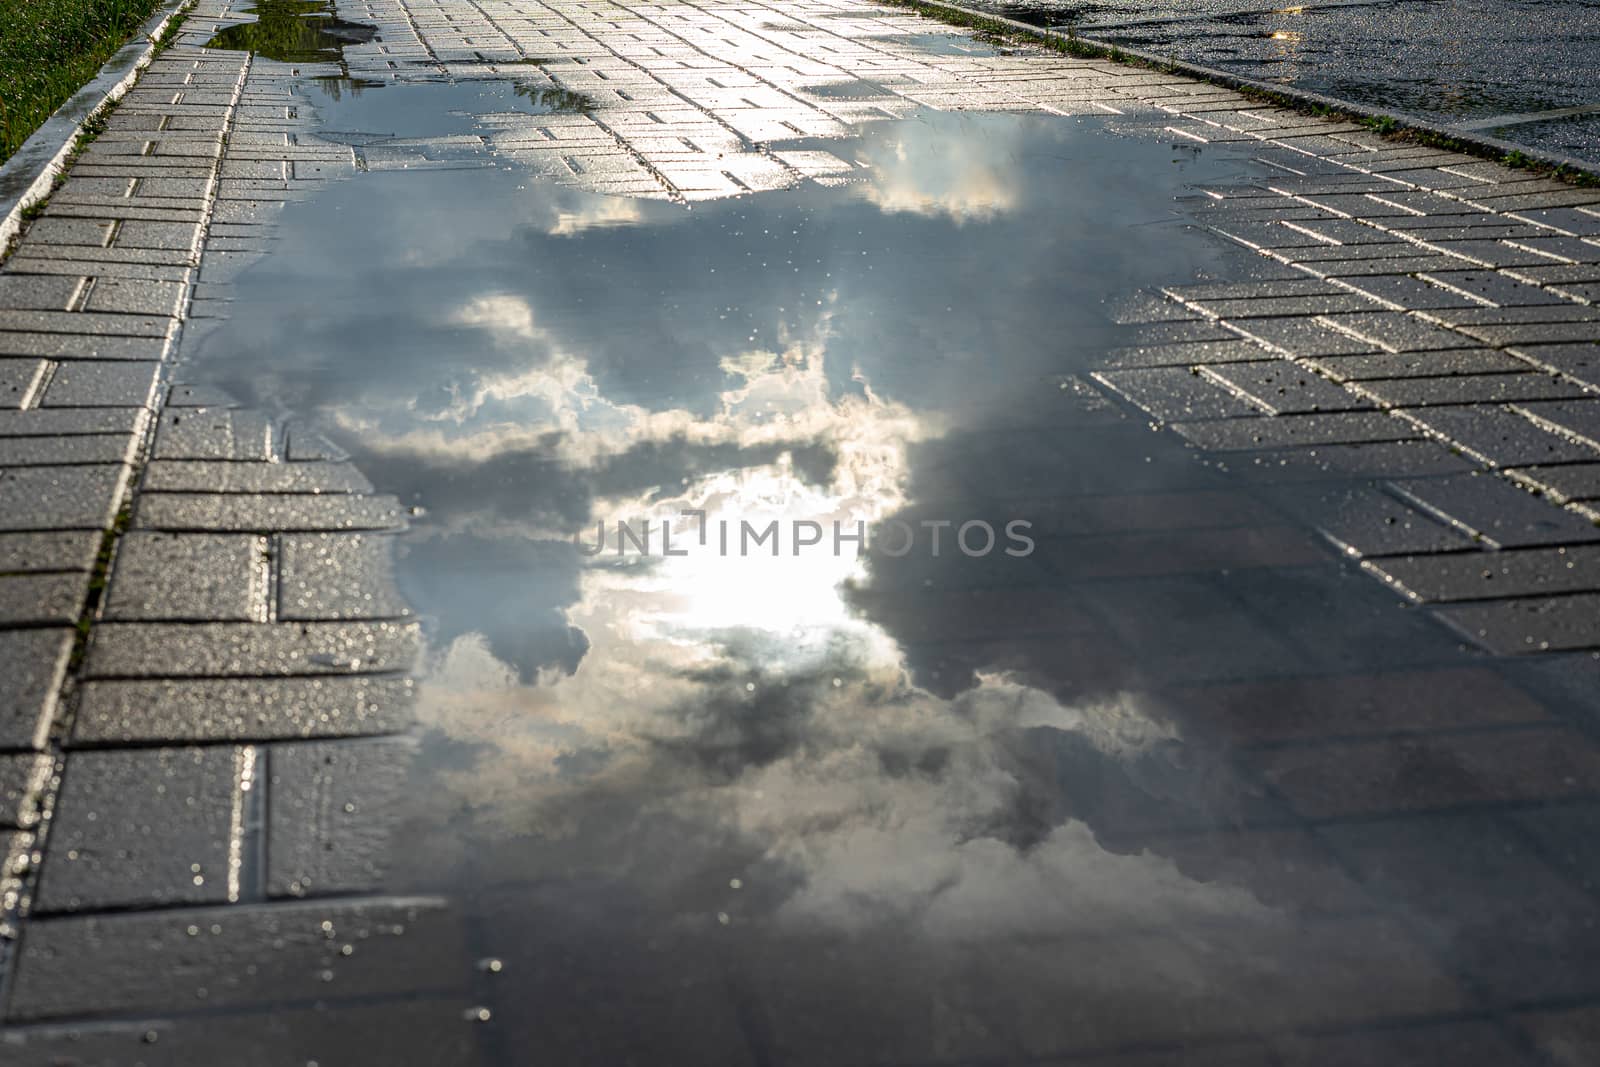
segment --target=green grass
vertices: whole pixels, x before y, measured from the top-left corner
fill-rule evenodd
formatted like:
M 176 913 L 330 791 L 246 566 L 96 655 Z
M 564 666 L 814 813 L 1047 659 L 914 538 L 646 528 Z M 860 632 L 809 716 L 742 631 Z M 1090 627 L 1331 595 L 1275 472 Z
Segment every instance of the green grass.
M 0 0 L 0 160 L 7 159 L 46 118 L 94 75 L 161 4 L 162 0 Z

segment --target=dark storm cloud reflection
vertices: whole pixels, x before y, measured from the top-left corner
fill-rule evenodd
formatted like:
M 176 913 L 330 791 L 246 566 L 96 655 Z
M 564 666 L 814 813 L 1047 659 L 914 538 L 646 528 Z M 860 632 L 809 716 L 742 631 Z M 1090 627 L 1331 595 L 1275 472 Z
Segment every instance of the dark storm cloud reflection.
M 795 1008 L 922 1040 L 899 1053 L 1047 1047 L 1091 1013 L 1170 999 L 1180 1028 L 1273 979 L 1295 935 L 1294 923 L 1243 885 L 1193 880 L 1160 854 L 1110 852 L 1095 840 L 1100 818 L 1159 809 L 1223 823 L 1248 800 L 1166 716 L 1138 697 L 1132 664 L 1089 676 L 1063 667 L 1068 631 L 1039 623 L 1053 609 L 1036 558 L 854 559 L 818 549 L 796 557 L 581 558 L 568 538 L 598 521 L 675 519 L 685 507 L 729 517 L 865 521 L 995 515 L 1045 469 L 1075 484 L 1182 487 L 1198 468 L 1173 450 L 1151 463 L 1057 405 L 1059 379 L 1114 341 L 1106 305 L 1141 286 L 1194 278 L 1224 254 L 1181 233 L 1185 182 L 1236 180 L 1240 165 L 1107 136 L 1088 124 L 998 115 L 941 115 L 877 128 L 861 141 L 824 147 L 873 165 L 865 182 L 684 207 L 600 198 L 536 185 L 515 171 L 362 175 L 288 211 L 280 250 L 248 272 L 230 322 L 204 344 L 196 367 L 261 404 L 310 420 L 349 448 L 376 484 L 428 509 L 402 547 L 401 578 L 431 624 L 421 707 L 438 758 L 426 789 L 471 814 L 428 842 L 495 928 L 501 956 L 528 951 L 514 995 L 558 1001 L 572 1033 L 539 1024 L 554 1057 L 608 1033 L 603 1013 L 651 990 L 669 951 L 673 988 L 760 999 L 781 985 Z M 628 1024 L 658 1059 L 677 1063 L 717 1032 L 699 1006 L 651 1001 Z M 1182 943 L 1141 936 L 1085 967 L 1041 945 L 1175 925 L 1188 930 Z M 950 1008 L 934 1026 L 900 1017 L 931 988 Z M 1215 990 L 1200 975 L 1231 952 L 1238 988 Z M 984 591 L 989 609 L 928 593 Z M 719 930 L 737 931 L 736 948 L 706 947 Z M 891 946 L 901 992 L 883 991 Z

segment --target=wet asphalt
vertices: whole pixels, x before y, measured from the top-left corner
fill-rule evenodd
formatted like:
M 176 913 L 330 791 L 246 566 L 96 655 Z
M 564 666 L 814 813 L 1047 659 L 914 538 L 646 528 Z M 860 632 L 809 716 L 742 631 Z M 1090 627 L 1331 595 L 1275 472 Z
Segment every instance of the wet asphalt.
M 1600 163 L 1600 3 L 1595 0 L 1313 0 L 1300 4 L 1234 0 L 1121 0 L 1081 3 L 1066 0 L 984 0 L 981 5 L 1025 20 L 1058 27 L 1071 25 L 1084 35 L 1172 55 L 1185 60 L 1473 130 L 1539 149 Z

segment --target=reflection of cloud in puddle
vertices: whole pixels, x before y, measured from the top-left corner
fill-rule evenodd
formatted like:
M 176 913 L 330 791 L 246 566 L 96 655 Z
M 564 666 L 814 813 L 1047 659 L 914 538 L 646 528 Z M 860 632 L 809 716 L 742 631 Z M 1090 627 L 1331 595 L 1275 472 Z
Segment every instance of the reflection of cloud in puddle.
M 591 229 L 635 224 L 642 220 L 643 216 L 639 200 L 619 197 L 593 198 L 569 210 L 558 206 L 553 208 L 555 218 L 545 231 L 552 236 L 575 236 Z
M 926 132 L 928 136 L 906 136 L 891 142 L 871 145 L 866 151 L 873 179 L 862 187 L 862 195 L 886 213 L 906 213 L 930 216 L 946 216 L 958 223 L 986 222 L 1017 207 L 1016 177 L 1007 173 L 1007 153 L 996 146 L 992 138 L 974 139 L 942 127 L 912 127 L 918 133 Z

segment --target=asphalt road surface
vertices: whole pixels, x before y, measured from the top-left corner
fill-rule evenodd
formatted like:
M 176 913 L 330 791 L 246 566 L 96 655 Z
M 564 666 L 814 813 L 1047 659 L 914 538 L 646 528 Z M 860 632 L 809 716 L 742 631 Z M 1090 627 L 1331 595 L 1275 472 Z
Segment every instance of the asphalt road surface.
M 1600 0 L 1312 0 L 1299 4 L 1222 0 L 1114 0 L 1080 3 L 1063 0 L 1027 0 L 1018 4 L 991 0 L 984 6 L 1032 21 L 1057 26 L 1072 24 L 1083 34 L 1166 53 L 1194 62 L 1489 133 L 1515 142 L 1600 163 Z

